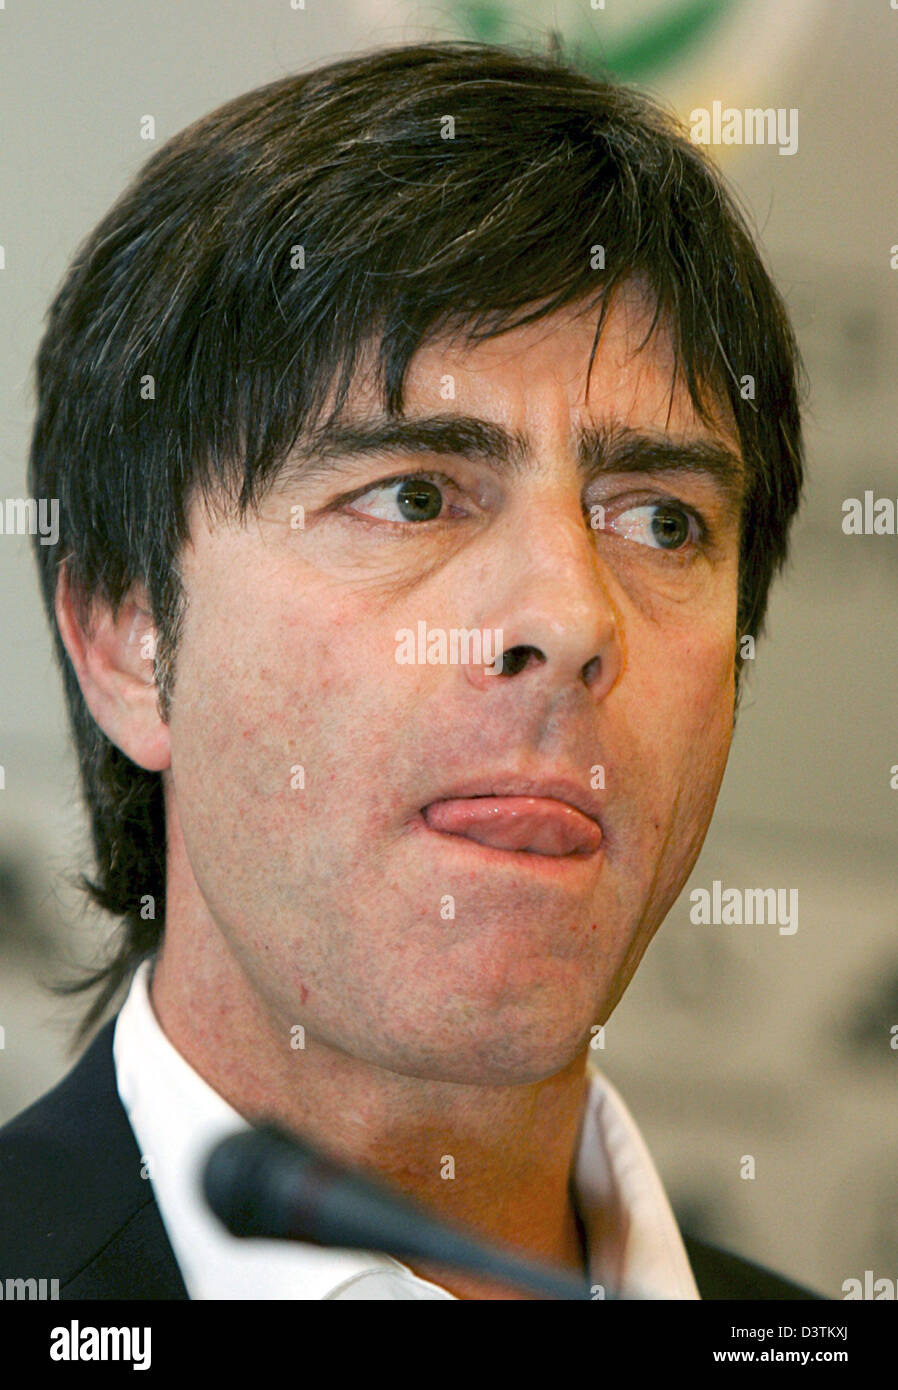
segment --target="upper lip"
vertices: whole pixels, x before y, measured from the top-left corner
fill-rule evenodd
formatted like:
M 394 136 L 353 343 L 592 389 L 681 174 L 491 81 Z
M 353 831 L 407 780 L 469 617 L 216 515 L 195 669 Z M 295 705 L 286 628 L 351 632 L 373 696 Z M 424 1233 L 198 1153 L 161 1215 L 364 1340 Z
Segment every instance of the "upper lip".
M 502 773 L 485 775 L 443 791 L 425 804 L 430 806 L 433 802 L 459 798 L 483 796 L 524 796 L 550 798 L 570 805 L 594 821 L 602 828 L 603 807 L 597 796 L 588 787 L 568 776 L 525 777 Z

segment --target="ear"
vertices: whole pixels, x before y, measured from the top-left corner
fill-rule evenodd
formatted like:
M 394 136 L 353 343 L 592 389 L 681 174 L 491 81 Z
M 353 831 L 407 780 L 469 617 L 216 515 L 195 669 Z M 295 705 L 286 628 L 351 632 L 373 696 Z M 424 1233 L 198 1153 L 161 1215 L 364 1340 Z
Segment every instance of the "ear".
M 135 763 L 149 771 L 163 771 L 171 766 L 169 727 L 159 716 L 154 671 L 156 634 L 144 585 L 135 585 L 122 604 L 115 619 L 106 604 L 95 604 L 90 611 L 89 631 L 80 620 L 66 565 L 60 567 L 55 598 L 55 611 L 60 633 L 91 715 L 109 739 Z

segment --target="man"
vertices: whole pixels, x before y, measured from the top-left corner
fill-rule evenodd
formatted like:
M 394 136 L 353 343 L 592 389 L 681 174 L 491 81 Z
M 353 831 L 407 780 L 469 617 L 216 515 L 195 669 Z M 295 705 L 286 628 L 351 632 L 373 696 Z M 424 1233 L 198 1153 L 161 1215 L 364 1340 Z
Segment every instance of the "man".
M 97 858 L 93 897 L 124 923 L 119 954 L 86 983 L 100 986 L 85 1032 L 128 984 L 127 1002 L 60 1087 L 0 1132 L 2 1275 L 19 1265 L 60 1280 L 63 1297 L 510 1298 L 514 1289 L 464 1272 L 363 1252 L 234 1240 L 203 1205 L 197 1177 L 214 1139 L 265 1117 L 381 1178 L 440 1217 L 623 1294 L 676 1298 L 809 1296 L 769 1272 L 681 1237 L 639 1132 L 612 1086 L 585 1070 L 591 1037 L 608 1019 L 698 857 L 725 768 L 737 702 L 740 635 L 761 631 L 770 580 L 783 561 L 803 478 L 796 351 L 784 307 L 717 173 L 672 120 L 639 95 L 542 58 L 475 44 L 430 44 L 349 59 L 243 96 L 175 138 L 153 158 L 80 252 L 56 300 L 40 355 L 31 491 L 61 500 L 60 545 L 37 551 L 80 754 Z

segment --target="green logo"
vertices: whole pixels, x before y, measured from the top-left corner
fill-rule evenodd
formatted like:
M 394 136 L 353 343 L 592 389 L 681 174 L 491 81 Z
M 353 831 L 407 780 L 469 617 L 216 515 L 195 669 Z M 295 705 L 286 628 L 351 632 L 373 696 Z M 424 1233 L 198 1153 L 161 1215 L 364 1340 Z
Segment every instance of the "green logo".
M 680 60 L 696 48 L 738 5 L 740 0 L 680 0 L 680 4 L 659 0 L 643 5 L 638 20 L 623 12 L 620 0 L 609 0 L 607 11 L 602 0 L 593 0 L 594 9 L 585 11 L 582 2 L 570 6 L 555 3 L 545 9 L 551 17 L 550 33 L 555 33 L 581 68 L 600 74 L 604 72 L 625 81 L 643 80 Z M 490 0 L 472 0 L 461 8 L 460 24 L 465 36 L 484 42 L 513 44 L 520 36 L 520 17 L 513 6 Z

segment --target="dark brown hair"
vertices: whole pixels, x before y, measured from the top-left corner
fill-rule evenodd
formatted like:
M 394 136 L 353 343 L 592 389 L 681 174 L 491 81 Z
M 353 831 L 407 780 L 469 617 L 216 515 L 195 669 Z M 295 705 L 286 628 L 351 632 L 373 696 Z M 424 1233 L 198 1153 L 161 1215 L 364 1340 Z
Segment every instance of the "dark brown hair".
M 91 717 L 55 625 L 54 592 L 63 562 L 86 621 L 95 602 L 117 609 L 136 580 L 147 586 L 158 635 L 156 671 L 162 717 L 170 710 L 183 597 L 178 569 L 188 501 L 198 492 L 243 517 L 260 500 L 292 446 L 321 415 L 329 389 L 337 386 L 331 420 L 342 409 L 362 347 L 375 343 L 386 409 L 401 413 L 405 375 L 414 353 L 430 337 L 458 327 L 472 344 L 581 300 L 599 309 L 593 355 L 614 290 L 633 275 L 649 285 L 656 318 L 672 325 L 679 371 L 703 420 L 710 393 L 734 415 L 749 475 L 740 553 L 739 632 L 760 634 L 772 576 L 783 563 L 802 484 L 801 365 L 788 317 L 742 214 L 715 168 L 675 118 L 636 90 L 581 72 L 561 58 L 463 41 L 376 50 L 273 83 L 234 100 L 176 136 L 153 156 L 78 252 L 52 305 L 37 361 L 38 406 L 30 459 L 30 493 L 60 499 L 59 544 L 35 547 L 77 747 L 96 860 L 95 875 L 81 879 L 95 903 L 123 920 L 114 957 L 66 990 L 98 989 L 78 1036 L 90 1031 L 145 956 L 156 951 L 164 928 L 166 831 L 160 774 L 140 769 L 109 741 Z M 155 920 L 140 917 L 146 894 L 156 900 Z M 139 382 L 152 375 L 156 397 L 143 400 Z M 746 375 L 754 378 L 754 400 L 739 388 Z M 596 268 L 595 246 L 604 247 L 605 268 Z

